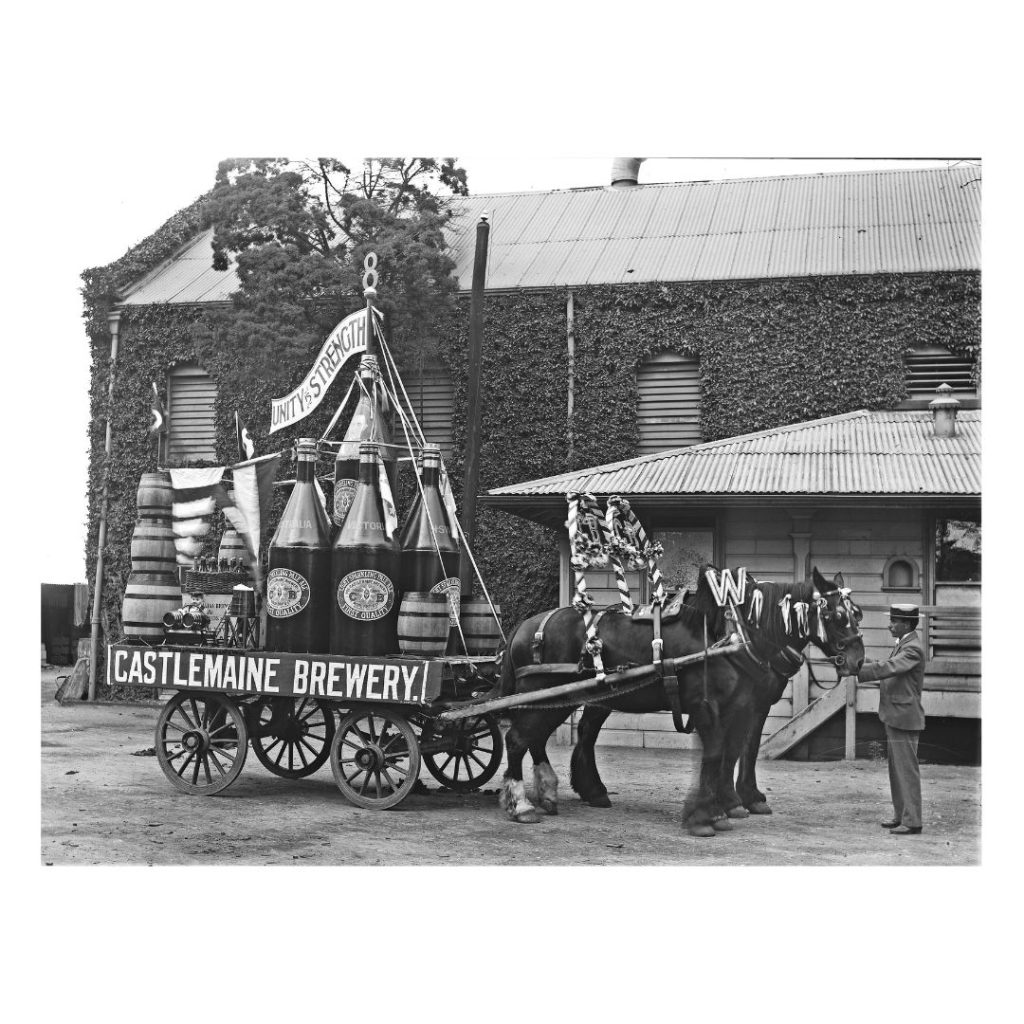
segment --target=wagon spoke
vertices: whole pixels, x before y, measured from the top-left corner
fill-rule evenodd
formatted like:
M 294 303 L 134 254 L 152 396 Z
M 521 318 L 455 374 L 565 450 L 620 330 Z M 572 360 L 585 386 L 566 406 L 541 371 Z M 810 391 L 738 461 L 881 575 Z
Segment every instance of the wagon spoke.
M 178 769 L 178 775 L 183 776 L 190 763 L 195 759 L 195 751 L 189 751 L 189 755 Z

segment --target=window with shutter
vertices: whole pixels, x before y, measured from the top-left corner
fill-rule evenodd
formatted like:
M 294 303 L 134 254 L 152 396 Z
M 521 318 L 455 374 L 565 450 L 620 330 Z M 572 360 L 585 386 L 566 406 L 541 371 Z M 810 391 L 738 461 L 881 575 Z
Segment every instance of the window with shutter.
M 644 361 L 638 370 L 637 379 L 639 397 L 638 416 L 641 455 L 697 444 L 702 441 L 700 430 L 700 387 L 699 360 L 671 353 L 661 353 Z
M 923 346 L 915 349 L 905 357 L 905 368 L 908 399 L 902 404 L 906 407 L 922 406 L 936 397 L 936 388 L 945 383 L 953 389 L 953 396 L 962 401 L 977 399 L 978 395 L 973 378 L 974 360 L 970 357 L 954 355 L 945 348 L 937 346 Z
M 170 466 L 181 466 L 202 460 L 217 462 L 215 410 L 217 391 L 214 381 L 205 371 L 193 364 L 182 364 L 171 369 L 168 380 L 168 425 L 166 463 Z
M 419 359 L 410 367 L 400 370 L 409 401 L 427 441 L 441 446 L 443 458 L 447 461 L 451 458 L 452 446 L 452 418 L 454 402 L 454 386 L 449 373 L 438 361 L 424 357 Z M 396 425 L 398 440 L 405 441 L 400 427 Z

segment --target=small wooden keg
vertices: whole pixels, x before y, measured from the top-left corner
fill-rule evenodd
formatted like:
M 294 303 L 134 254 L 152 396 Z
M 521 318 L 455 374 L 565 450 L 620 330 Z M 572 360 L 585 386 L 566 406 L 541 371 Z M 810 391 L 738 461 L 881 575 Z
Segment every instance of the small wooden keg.
M 397 625 L 399 650 L 405 655 L 417 657 L 433 657 L 443 655 L 448 638 L 450 609 L 447 595 L 422 592 L 411 592 L 404 595 L 401 602 Z
M 475 656 L 488 656 L 496 654 L 501 640 L 500 632 L 487 600 L 481 597 L 462 599 L 460 617 L 462 632 L 466 642 L 467 654 Z M 494 604 L 494 610 L 500 618 L 501 610 L 500 605 Z
M 122 605 L 122 624 L 125 636 L 130 639 L 142 639 L 159 642 L 164 636 L 163 615 L 169 611 L 176 611 L 182 607 L 182 595 L 177 576 L 169 572 L 133 572 L 129 576 Z

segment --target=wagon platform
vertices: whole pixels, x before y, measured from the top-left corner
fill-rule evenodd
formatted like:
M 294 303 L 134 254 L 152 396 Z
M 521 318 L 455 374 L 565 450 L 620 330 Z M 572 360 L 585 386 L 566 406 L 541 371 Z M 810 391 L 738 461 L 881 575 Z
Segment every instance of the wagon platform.
M 214 800 L 195 800 L 170 788 L 151 754 L 158 707 L 84 702 L 60 706 L 53 701 L 57 670 L 45 670 L 42 679 L 42 863 L 57 865 L 79 864 L 564 865 L 963 865 L 980 863 L 981 768 L 924 764 L 925 833 L 905 839 L 891 838 L 876 824 L 888 809 L 886 761 L 766 762 L 759 767 L 776 814 L 737 822 L 735 830 L 709 841 L 692 838 L 679 826 L 685 789 L 696 776 L 698 761 L 694 752 L 605 746 L 601 752 L 602 769 L 614 806 L 604 810 L 582 805 L 568 789 L 569 747 L 549 745 L 551 760 L 560 782 L 561 813 L 527 829 L 509 822 L 497 805 L 497 777 L 477 793 L 446 793 L 425 770 L 420 777 L 428 791 L 418 791 L 385 816 L 342 800 L 327 768 L 299 781 L 277 778 L 252 759 L 235 785 Z

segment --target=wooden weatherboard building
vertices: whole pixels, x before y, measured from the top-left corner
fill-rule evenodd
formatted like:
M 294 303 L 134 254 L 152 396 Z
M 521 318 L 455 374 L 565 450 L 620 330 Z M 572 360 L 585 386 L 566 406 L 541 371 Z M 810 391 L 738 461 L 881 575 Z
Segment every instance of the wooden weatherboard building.
M 466 398 L 466 343 L 476 224 L 485 211 L 491 224 L 484 317 L 480 490 L 485 493 L 477 524 L 478 561 L 502 610 L 506 629 L 565 596 L 560 563 L 564 515 L 529 511 L 534 496 L 503 493 L 528 481 L 575 475 L 685 447 L 708 452 L 707 445 L 796 425 L 857 413 L 920 414 L 923 424 L 937 385 L 948 382 L 960 404 L 958 424 L 965 435 L 980 413 L 980 168 L 961 164 L 945 169 L 894 170 L 646 185 L 618 172 L 613 186 L 453 198 L 448 237 L 461 293 L 446 335 L 406 340 L 418 357 L 405 376 L 429 439 L 441 443 L 454 479 L 461 479 Z M 214 270 L 201 199 L 111 266 L 87 272 L 86 300 L 93 364 L 88 563 L 92 580 L 108 413 L 113 423 L 105 601 L 113 626 L 125 582 L 138 474 L 149 466 L 149 381 L 156 380 L 167 397 L 171 422 L 164 462 L 234 461 L 234 409 L 247 421 L 259 454 L 284 445 L 292 436 L 268 438 L 269 401 L 233 381 L 232 369 L 245 353 L 219 350 L 214 318 L 229 312 L 239 282 L 234 269 Z M 899 488 L 914 481 L 895 475 L 861 501 L 839 487 L 821 510 L 807 497 L 805 529 L 784 496 L 707 494 L 700 507 L 714 522 L 693 522 L 690 491 L 667 492 L 650 506 L 664 517 L 652 527 L 674 534 L 676 547 L 711 548 L 717 560 L 767 575 L 792 571 L 795 533 L 826 543 L 825 517 L 832 517 L 836 560 L 819 559 L 823 571 L 844 570 L 879 606 L 891 596 L 880 583 L 887 559 L 889 590 L 931 606 L 953 597 L 965 608 L 978 586 L 938 588 L 932 532 L 917 491 L 906 507 Z M 980 499 L 938 488 L 933 505 L 978 538 Z M 112 402 L 107 404 L 112 330 L 118 333 Z M 645 726 L 620 742 L 657 742 Z M 293 384 L 309 369 L 308 362 L 293 367 Z M 835 723 L 832 719 L 814 734 L 816 743 Z M 921 512 L 912 527 L 904 508 Z M 737 516 L 746 502 L 746 527 Z
M 555 526 L 566 515 L 566 491 L 626 496 L 646 526 L 665 546 L 662 568 L 668 584 L 693 588 L 700 563 L 746 568 L 756 579 L 777 582 L 806 578 L 814 565 L 829 575 L 841 570 L 865 616 L 862 624 L 867 658 L 887 658 L 892 642 L 887 630 L 889 603 L 909 601 L 922 607 L 922 633 L 928 655 L 924 700 L 928 725 L 922 737 L 922 756 L 976 758 L 979 738 L 981 565 L 980 540 L 981 412 L 960 410 L 956 402 L 935 410 L 857 411 L 491 490 L 482 503 Z M 825 758 L 867 752 L 883 735 L 877 721 L 878 684 L 846 680 L 838 686 L 833 668 L 811 649 L 813 680 L 805 668 L 794 679 L 767 721 L 763 742 L 765 755 L 778 756 L 793 750 Z M 608 721 L 605 742 L 643 746 L 692 745 L 692 737 L 676 734 L 667 715 L 618 715 Z M 619 601 L 611 572 L 587 571 L 590 592 L 599 607 Z M 560 547 L 560 602 L 570 603 L 575 580 L 566 539 Z M 649 601 L 649 584 L 642 573 L 630 573 L 633 594 Z

